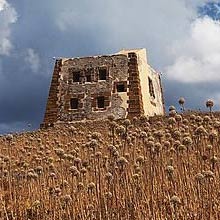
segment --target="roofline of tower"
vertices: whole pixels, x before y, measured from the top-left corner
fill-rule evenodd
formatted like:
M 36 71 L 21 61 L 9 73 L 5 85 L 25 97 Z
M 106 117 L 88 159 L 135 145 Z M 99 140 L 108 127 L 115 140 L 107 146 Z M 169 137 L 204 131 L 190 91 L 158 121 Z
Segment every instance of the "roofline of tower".
M 61 60 L 65 62 L 67 60 L 75 59 L 90 58 L 95 58 L 107 56 L 109 57 L 110 56 L 125 55 L 127 53 L 133 53 L 131 52 L 137 53 L 138 51 L 145 50 L 146 52 L 146 48 L 135 48 L 133 49 L 123 49 L 116 53 L 112 54 L 98 55 L 77 57 L 58 57 L 53 59 L 57 60 Z

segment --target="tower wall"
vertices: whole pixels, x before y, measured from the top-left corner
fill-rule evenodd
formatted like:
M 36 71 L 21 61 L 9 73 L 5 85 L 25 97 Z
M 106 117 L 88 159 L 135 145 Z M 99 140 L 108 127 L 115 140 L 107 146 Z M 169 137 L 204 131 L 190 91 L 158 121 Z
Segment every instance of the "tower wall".
M 58 104 L 58 98 L 57 93 L 58 95 L 59 79 L 59 74 L 61 70 L 62 62 L 61 60 L 56 60 L 55 65 L 51 82 L 48 98 L 44 119 L 42 127 L 45 124 L 51 124 L 57 121 L 58 111 L 59 111 Z
M 138 49 L 136 50 L 124 50 L 114 55 L 77 58 L 64 58 L 56 61 L 53 74 L 43 125 L 47 125 L 59 122 L 68 122 L 77 120 L 106 118 L 111 114 L 117 119 L 131 118 L 142 115 L 164 115 L 164 108 L 160 76 L 147 64 L 146 49 Z
M 128 60 L 129 58 L 128 65 L 128 69 L 129 75 L 128 79 L 129 85 L 129 90 L 128 94 L 129 98 L 128 103 L 129 103 L 128 110 L 128 118 L 131 118 L 139 116 L 143 114 L 144 114 L 143 103 L 141 90 L 139 69 L 138 66 L 138 59 L 137 54 L 133 52 L 129 52 L 128 55 Z
M 130 60 L 131 64 L 129 64 L 130 77 L 129 78 L 129 90 L 130 88 L 129 94 L 133 94 L 129 98 L 129 102 L 135 104 L 132 106 L 128 109 L 130 117 L 131 118 L 135 116 L 144 115 L 149 116 L 160 115 L 164 115 L 165 113 L 162 84 L 159 73 L 158 73 L 148 64 L 147 57 L 146 49 L 135 49 L 133 50 L 123 50 L 118 53 L 121 54 L 127 54 Z
M 156 72 L 147 62 L 147 56 L 146 51 L 147 50 L 143 49 L 137 52 L 138 62 L 138 66 L 140 77 L 140 82 L 142 98 L 143 102 L 144 114 L 148 116 L 161 115 L 165 114 L 164 113 L 164 107 L 162 89 L 161 81 L 159 73 Z

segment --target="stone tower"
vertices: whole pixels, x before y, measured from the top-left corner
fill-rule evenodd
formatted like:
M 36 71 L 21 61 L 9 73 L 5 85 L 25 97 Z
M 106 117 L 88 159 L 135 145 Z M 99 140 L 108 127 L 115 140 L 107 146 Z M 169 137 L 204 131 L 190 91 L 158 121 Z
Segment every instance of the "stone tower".
M 105 118 L 112 113 L 116 119 L 131 118 L 135 116 L 145 115 L 149 116 L 160 115 L 164 115 L 164 105 L 162 88 L 160 74 L 151 68 L 147 61 L 146 49 L 135 49 L 133 50 L 123 50 L 116 54 L 112 55 L 108 55 L 78 58 L 64 58 L 56 60 L 44 119 L 42 126 L 47 126 L 59 122 L 68 122 L 77 120 Z

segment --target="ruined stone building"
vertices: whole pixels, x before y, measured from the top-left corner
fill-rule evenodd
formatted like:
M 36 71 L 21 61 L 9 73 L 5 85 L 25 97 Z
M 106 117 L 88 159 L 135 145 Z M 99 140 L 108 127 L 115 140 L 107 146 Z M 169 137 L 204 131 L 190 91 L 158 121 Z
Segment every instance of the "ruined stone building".
M 136 49 L 134 50 L 123 50 L 116 54 L 112 55 L 95 56 L 79 58 L 67 58 L 57 59 L 55 65 L 45 115 L 43 125 L 59 122 L 67 122 L 77 120 L 105 118 L 112 113 L 116 119 L 131 118 L 135 116 L 146 115 L 151 116 L 164 114 L 164 108 L 163 97 L 160 74 L 153 70 L 148 63 L 145 49 Z

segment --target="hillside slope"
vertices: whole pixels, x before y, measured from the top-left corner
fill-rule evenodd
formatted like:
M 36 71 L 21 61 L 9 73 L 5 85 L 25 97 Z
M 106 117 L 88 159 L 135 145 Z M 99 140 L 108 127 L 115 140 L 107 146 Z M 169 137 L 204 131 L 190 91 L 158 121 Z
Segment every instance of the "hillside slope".
M 0 138 L 0 219 L 40 220 L 77 220 L 102 219 L 113 220 L 180 219 L 220 219 L 220 174 L 219 163 L 220 151 L 219 147 L 220 141 L 220 120 L 219 115 L 194 114 L 186 115 L 180 115 L 171 110 L 171 115 L 167 117 L 154 117 L 150 119 L 143 117 L 131 121 L 127 120 L 115 122 L 112 118 L 104 121 L 92 121 L 57 125 L 52 128 L 16 135 L 8 135 Z

